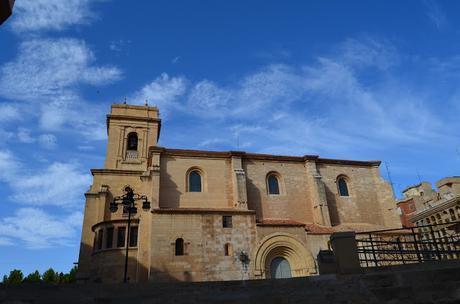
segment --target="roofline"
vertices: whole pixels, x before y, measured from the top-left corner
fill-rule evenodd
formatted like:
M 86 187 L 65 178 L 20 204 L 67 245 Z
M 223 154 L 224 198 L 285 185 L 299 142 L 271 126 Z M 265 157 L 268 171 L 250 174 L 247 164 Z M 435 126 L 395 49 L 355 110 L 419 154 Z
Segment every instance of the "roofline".
M 255 215 L 255 211 L 253 210 L 240 209 L 226 208 L 156 208 L 151 210 L 151 213 L 164 214 L 175 214 L 179 213 L 186 214 L 234 214 L 251 215 Z
M 443 211 L 450 207 L 455 206 L 460 199 L 460 195 L 457 195 L 452 198 L 445 201 L 437 204 L 427 209 L 421 210 L 415 214 L 409 217 L 409 222 L 410 220 L 413 224 L 417 221 L 425 218 L 441 211 Z
M 245 159 L 263 160 L 272 161 L 280 161 L 303 162 L 310 160 L 316 161 L 321 164 L 353 165 L 360 166 L 367 166 L 376 167 L 380 166 L 381 162 L 375 160 L 367 161 L 347 160 L 337 159 L 321 158 L 317 155 L 292 156 L 267 154 L 249 153 L 242 151 L 211 151 L 203 150 L 181 149 L 167 148 L 155 146 L 149 147 L 149 152 L 158 152 L 162 154 L 173 156 L 200 157 L 225 158 L 238 157 Z

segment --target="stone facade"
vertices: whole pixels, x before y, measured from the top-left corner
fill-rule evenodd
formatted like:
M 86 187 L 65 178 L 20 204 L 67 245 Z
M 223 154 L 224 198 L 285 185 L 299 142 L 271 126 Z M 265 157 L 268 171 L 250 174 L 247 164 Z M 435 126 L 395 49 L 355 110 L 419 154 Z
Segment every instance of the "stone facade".
M 403 191 L 406 200 L 413 200 L 416 211 L 407 215 L 410 222 L 418 226 L 425 225 L 438 225 L 433 227 L 434 230 L 438 231 L 444 236 L 448 234 L 449 227 L 449 223 L 460 220 L 460 177 L 455 176 L 453 177 L 446 177 L 440 180 L 436 184 L 438 191 L 433 190 L 430 183 L 426 182 L 410 187 Z
M 390 185 L 383 180 L 379 173 L 380 161 L 356 161 L 327 159 L 312 155 L 298 156 L 283 156 L 247 153 L 238 151 L 221 152 L 169 149 L 157 146 L 162 124 L 156 107 L 124 105 L 114 105 L 107 118 L 108 140 L 106 161 L 103 169 L 92 169 L 93 183 L 87 192 L 79 262 L 79 278 L 93 281 L 118 282 L 122 280 L 125 257 L 127 216 L 121 208 L 112 214 L 108 208 L 114 197 L 122 195 L 126 185 L 147 197 L 152 207 L 146 212 L 139 206 L 133 220 L 128 253 L 128 274 L 131 282 L 160 281 L 206 281 L 233 280 L 313 275 L 318 273 L 316 259 L 319 250 L 328 248 L 328 237 L 333 231 L 396 228 L 401 226 L 396 210 Z

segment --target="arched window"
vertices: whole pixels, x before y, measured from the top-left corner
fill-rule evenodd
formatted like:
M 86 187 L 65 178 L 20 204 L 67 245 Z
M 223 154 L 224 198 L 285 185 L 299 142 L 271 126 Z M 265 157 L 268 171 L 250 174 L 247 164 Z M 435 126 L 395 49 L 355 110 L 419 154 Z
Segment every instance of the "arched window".
M 138 147 L 138 137 L 136 132 L 132 132 L 128 134 L 127 141 L 127 150 L 130 151 L 137 151 Z
M 175 242 L 175 254 L 176 256 L 180 256 L 184 255 L 184 240 L 181 238 L 177 238 Z
M 233 248 L 232 250 L 232 245 L 230 243 L 226 243 L 224 247 L 224 252 L 225 256 L 229 256 L 232 254 Z
M 274 195 L 278 195 L 280 194 L 280 190 L 278 177 L 274 174 L 272 173 L 271 175 L 270 173 L 267 179 L 268 189 L 268 193 Z
M 188 188 L 189 192 L 201 192 L 202 190 L 201 174 L 200 173 L 198 170 L 193 170 L 189 173 L 188 180 Z
M 344 177 L 339 177 L 337 181 L 337 184 L 340 197 L 341 196 L 349 196 L 349 192 L 347 183 Z

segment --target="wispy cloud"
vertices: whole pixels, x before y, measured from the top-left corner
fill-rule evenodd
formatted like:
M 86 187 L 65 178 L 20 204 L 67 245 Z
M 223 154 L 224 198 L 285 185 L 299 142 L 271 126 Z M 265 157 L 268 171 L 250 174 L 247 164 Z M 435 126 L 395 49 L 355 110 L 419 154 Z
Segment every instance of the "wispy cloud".
M 433 143 L 442 141 L 447 138 L 454 139 L 457 135 L 445 131 L 448 124 L 453 122 L 439 117 L 428 97 L 410 84 L 398 80 L 402 60 L 396 47 L 389 42 L 366 38 L 345 40 L 326 56 L 318 57 L 312 64 L 295 66 L 283 64 L 271 64 L 244 76 L 233 83 L 222 84 L 206 79 L 194 83 L 181 75 L 179 83 L 188 85 L 171 85 L 173 77 L 164 75 L 154 81 L 155 92 L 168 92 L 167 102 L 160 103 L 160 111 L 165 108 L 187 116 L 194 122 L 190 127 L 202 136 L 202 141 L 188 143 L 197 147 L 210 146 L 232 148 L 241 136 L 252 150 L 269 153 L 322 154 L 338 157 L 362 157 L 362 151 L 378 151 L 393 146 L 417 144 L 428 141 Z M 229 130 L 233 137 L 231 141 L 217 141 L 228 137 Z
M 28 169 L 13 153 L 7 150 L 0 150 L 0 181 L 5 182 L 10 187 L 11 191 L 10 199 L 18 204 L 39 206 L 47 205 L 64 207 L 70 209 L 77 209 L 81 208 L 82 195 L 87 189 L 91 182 L 91 176 L 86 173 L 82 173 L 75 163 L 66 163 L 54 162 L 45 168 Z
M 40 249 L 58 246 L 74 246 L 75 239 L 78 237 L 78 229 L 80 226 L 83 218 L 81 212 L 75 212 L 65 216 L 52 216 L 42 209 L 29 207 L 27 208 L 19 208 L 13 216 L 6 217 L 0 220 L 0 246 L 10 246 L 15 245 L 32 249 Z
M 19 120 L 21 116 L 20 117 L 20 112 L 17 106 L 12 104 L 4 103 L 5 104 L 0 104 L 0 123 L 6 122 L 10 122 L 15 120 Z
M 28 107 L 36 109 L 29 115 L 39 115 L 39 124 L 44 130 L 53 131 L 60 131 L 63 125 L 68 124 L 71 131 L 85 133 L 90 126 L 99 130 L 103 124 L 101 119 L 103 115 L 96 105 L 87 104 L 80 95 L 79 87 L 84 84 L 95 86 L 102 86 L 121 79 L 121 71 L 115 66 L 95 66 L 95 55 L 83 41 L 76 39 L 62 38 L 64 39 L 33 39 L 22 42 L 19 47 L 18 55 L 14 60 L 3 65 L 0 69 L 0 96 L 12 100 L 26 102 Z M 0 107 L 0 111 L 5 112 L 5 118 L 13 119 L 19 116 L 16 102 L 16 107 L 9 105 Z M 98 132 L 96 137 L 90 137 L 95 139 L 105 138 L 104 132 Z
M 46 98 L 58 98 L 64 102 L 68 101 L 63 96 L 75 94 L 75 86 L 79 84 L 104 85 L 119 79 L 121 75 L 120 69 L 112 66 L 100 67 L 93 65 L 95 58 L 92 52 L 82 40 L 65 38 L 63 39 L 38 39 L 26 40 L 20 44 L 16 59 L 3 65 L 0 70 L 0 92 L 3 97 L 17 100 L 34 101 L 40 102 Z
M 429 19 L 438 30 L 440 30 L 448 25 L 448 20 L 444 11 L 443 10 L 435 0 L 423 0 L 423 4 L 425 8 L 425 12 L 427 16 Z
M 11 24 L 15 32 L 24 32 L 29 31 L 33 32 L 51 30 L 61 31 L 71 26 L 89 23 L 95 16 L 91 5 L 98 0 L 68 0 L 64 1 L 58 0 L 23 0 L 15 2 L 15 14 Z
M 164 73 L 133 94 L 129 99 L 129 103 L 136 104 L 144 104 L 146 100 L 151 105 L 155 105 L 162 109 L 164 114 L 168 112 L 171 109 L 177 106 L 177 100 L 186 92 L 187 86 L 187 80 L 183 77 L 180 76 L 176 77 L 170 77 L 168 74 Z

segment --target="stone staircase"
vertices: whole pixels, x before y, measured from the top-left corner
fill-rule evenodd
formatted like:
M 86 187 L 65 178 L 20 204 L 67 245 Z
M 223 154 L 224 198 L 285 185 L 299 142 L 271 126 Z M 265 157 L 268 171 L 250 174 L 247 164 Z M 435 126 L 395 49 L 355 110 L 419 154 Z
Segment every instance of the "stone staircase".
M 111 285 L 94 284 L 80 285 L 38 285 L 4 286 L 0 287 L 0 303 L 4 304 L 47 303 L 63 303 L 67 304 L 78 303 L 124 303 L 161 304 L 170 303 L 255 304 L 332 303 L 348 304 L 399 303 L 460 303 L 460 264 L 450 264 L 437 263 L 435 264 L 382 269 L 358 275 L 349 275 L 345 276 L 333 275 L 277 280 L 238 281 L 220 282 L 178 283 L 165 283 L 130 285 L 115 284 Z

